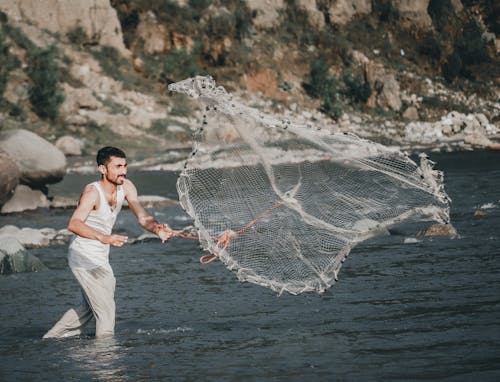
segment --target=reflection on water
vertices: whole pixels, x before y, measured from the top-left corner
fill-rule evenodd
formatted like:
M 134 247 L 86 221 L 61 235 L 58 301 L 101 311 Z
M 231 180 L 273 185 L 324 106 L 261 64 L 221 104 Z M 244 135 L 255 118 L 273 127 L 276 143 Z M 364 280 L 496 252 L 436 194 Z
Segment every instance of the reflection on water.
M 65 354 L 66 360 L 80 370 L 81 374 L 100 381 L 109 381 L 118 380 L 120 376 L 124 376 L 128 375 L 126 363 L 124 360 L 127 356 L 127 348 L 121 346 L 114 337 L 106 337 L 102 338 L 82 338 L 75 341 L 71 341 Z

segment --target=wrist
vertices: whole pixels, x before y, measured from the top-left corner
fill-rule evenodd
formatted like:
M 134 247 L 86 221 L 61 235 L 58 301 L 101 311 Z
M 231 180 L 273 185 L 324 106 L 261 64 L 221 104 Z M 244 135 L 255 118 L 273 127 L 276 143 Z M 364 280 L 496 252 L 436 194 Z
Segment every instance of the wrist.
M 154 232 L 157 236 L 158 235 L 161 229 L 161 224 L 157 223 L 155 223 L 155 225 L 153 229 L 153 234 Z
M 97 240 L 100 242 L 104 244 L 108 244 L 108 240 L 105 240 L 110 236 L 108 235 L 102 234 L 98 234 L 97 236 Z

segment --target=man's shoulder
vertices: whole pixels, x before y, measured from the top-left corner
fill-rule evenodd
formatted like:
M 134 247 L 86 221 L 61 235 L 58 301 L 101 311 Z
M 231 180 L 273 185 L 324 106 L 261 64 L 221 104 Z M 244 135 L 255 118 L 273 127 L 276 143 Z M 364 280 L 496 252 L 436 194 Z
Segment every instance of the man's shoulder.
M 125 194 L 127 196 L 131 194 L 135 194 L 137 192 L 134 183 L 130 180 L 125 178 L 122 186 Z
M 133 182 L 129 179 L 125 178 L 122 186 L 126 191 L 126 189 L 135 188 L 135 186 Z
M 82 197 L 95 197 L 99 195 L 99 192 L 94 182 L 93 183 L 87 184 L 84 188 L 82 192 Z

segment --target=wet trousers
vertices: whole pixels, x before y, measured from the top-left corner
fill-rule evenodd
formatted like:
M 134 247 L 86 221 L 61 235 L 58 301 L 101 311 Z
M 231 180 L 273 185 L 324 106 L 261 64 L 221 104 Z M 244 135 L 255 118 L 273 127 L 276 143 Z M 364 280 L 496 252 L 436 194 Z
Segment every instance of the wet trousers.
M 82 304 L 77 308 L 68 310 L 56 324 L 45 334 L 43 338 L 60 338 L 73 336 L 81 334 L 83 328 L 94 316 L 96 321 L 96 337 L 101 337 L 113 335 L 115 323 L 115 307 L 114 294 L 116 281 L 111 268 L 98 267 L 90 270 L 79 268 L 72 269 L 73 273 L 80 285 L 83 297 Z

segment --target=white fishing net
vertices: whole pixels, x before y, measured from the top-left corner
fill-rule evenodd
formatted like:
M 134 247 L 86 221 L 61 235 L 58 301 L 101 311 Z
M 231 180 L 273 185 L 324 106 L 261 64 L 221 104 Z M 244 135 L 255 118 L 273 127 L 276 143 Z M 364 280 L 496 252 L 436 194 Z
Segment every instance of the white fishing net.
M 386 227 L 411 217 L 425 218 L 447 223 L 449 219 L 449 199 L 443 188 L 442 173 L 432 169 L 432 163 L 421 155 L 420 165 L 399 151 L 351 135 L 321 130 L 310 124 L 302 124 L 268 115 L 245 105 L 216 84 L 211 77 L 200 76 L 169 85 L 170 90 L 186 94 L 203 102 L 205 107 L 202 125 L 195 134 L 192 154 L 186 163 L 177 184 L 181 205 L 194 220 L 203 248 L 216 256 L 242 280 L 269 287 L 280 293 L 284 291 L 296 294 L 306 291 L 323 292 L 335 282 L 342 263 L 355 244 L 377 234 Z

